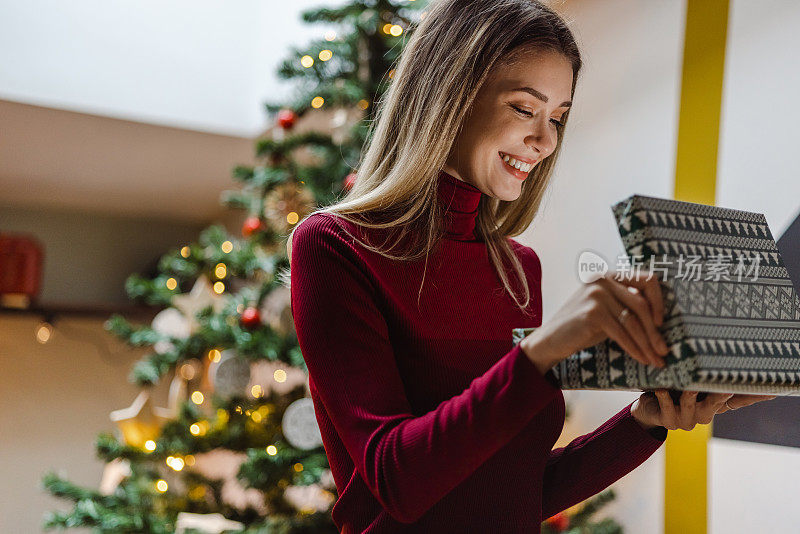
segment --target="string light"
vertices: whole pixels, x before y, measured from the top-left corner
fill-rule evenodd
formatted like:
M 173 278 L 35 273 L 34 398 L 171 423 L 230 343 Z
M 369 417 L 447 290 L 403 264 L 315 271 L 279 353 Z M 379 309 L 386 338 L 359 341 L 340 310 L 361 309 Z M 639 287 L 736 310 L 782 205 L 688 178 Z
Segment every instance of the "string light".
M 299 215 L 295 212 L 294 213 L 293 211 L 288 213 L 286 217 L 288 225 L 289 224 L 295 224 L 297 223 L 299 219 Z
M 152 452 L 156 449 L 156 445 L 155 441 L 151 440 L 147 440 L 144 445 L 145 450 L 149 451 L 147 452 Z
M 225 253 L 229 253 L 233 250 L 233 245 L 231 241 L 227 240 L 221 244 L 221 250 Z
M 195 457 L 192 455 L 186 455 L 184 458 L 185 464 L 188 466 L 193 466 L 195 463 Z
M 254 422 L 259 423 L 260 423 L 262 419 L 262 415 L 257 411 L 253 412 L 252 411 L 251 417 Z
M 223 282 L 219 281 L 216 281 L 213 286 L 213 290 L 218 294 L 222 294 L 225 290 L 225 286 Z
M 273 456 L 277 454 L 277 449 L 274 445 L 270 445 L 266 447 L 266 451 L 268 454 Z
M 396 37 L 402 35 L 403 31 L 402 27 L 398 25 L 392 25 L 389 32 L 391 35 Z
M 52 335 L 53 331 L 53 326 L 49 323 L 45 321 L 41 321 L 37 327 L 35 333 L 36 340 L 41 344 L 46 344 L 50 339 Z
M 314 62 L 314 59 L 309 55 L 303 55 L 300 61 L 302 66 L 306 68 L 308 68 L 312 66 Z
M 273 377 L 276 382 L 281 383 L 286 381 L 287 376 L 286 372 L 282 369 L 278 369 L 273 372 Z
M 184 466 L 184 460 L 178 457 L 169 456 L 166 460 L 166 464 L 174 470 L 177 471 L 181 471 Z
M 258 398 L 262 396 L 263 394 L 262 389 L 260 384 L 257 384 L 251 387 L 251 393 L 254 398 Z
M 328 41 L 334 41 L 336 37 L 336 32 L 332 30 L 331 30 L 327 32 L 326 31 L 325 38 Z
M 158 480 L 156 484 L 156 488 L 159 492 L 163 493 L 167 491 L 168 487 L 168 485 L 166 481 L 162 479 Z
M 322 61 L 327 61 L 331 59 L 333 54 L 331 50 L 326 49 L 319 52 L 319 59 Z
M 195 375 L 195 370 L 194 366 L 188 363 L 184 363 L 180 368 L 180 375 L 186 380 L 191 380 Z
M 178 284 L 176 279 L 172 277 L 171 276 L 168 280 L 167 278 L 166 285 L 167 289 L 171 290 L 175 290 L 176 289 Z
M 293 467 L 296 472 L 300 472 L 303 471 L 303 467 L 302 463 L 298 463 L 300 462 L 296 463 L 295 463 Z
M 383 25 L 382 30 L 385 34 L 390 34 L 391 29 L 393 25 L 391 23 L 387 23 Z
M 208 353 L 208 357 L 211 361 L 215 362 L 219 362 L 221 358 L 221 352 L 217 349 L 211 349 Z
M 190 248 L 189 246 L 185 246 L 181 249 L 180 253 L 182 257 L 187 258 L 189 257 L 190 253 Z
M 363 99 L 361 99 L 360 101 L 359 99 L 358 105 L 360 109 L 365 110 L 369 107 L 369 104 L 367 100 Z
M 203 394 L 199 391 L 194 391 L 191 395 L 191 399 L 195 404 L 199 405 L 203 403 L 204 399 L 204 398 Z
M 223 263 L 218 263 L 215 267 L 215 273 L 216 277 L 221 279 L 226 277 L 227 273 L 227 269 L 225 264 Z
M 311 102 L 311 106 L 316 109 L 321 107 L 324 103 L 324 100 L 321 96 L 317 96 L 313 98 Z

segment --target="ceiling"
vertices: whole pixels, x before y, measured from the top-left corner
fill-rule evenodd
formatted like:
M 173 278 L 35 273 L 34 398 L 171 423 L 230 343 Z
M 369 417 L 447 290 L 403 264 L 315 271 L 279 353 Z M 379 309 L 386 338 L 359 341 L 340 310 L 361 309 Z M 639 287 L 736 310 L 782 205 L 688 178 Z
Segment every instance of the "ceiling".
M 252 164 L 254 160 L 254 139 L 216 134 L 149 124 L 0 100 L 0 204 L 23 206 L 58 207 L 89 211 L 141 216 L 161 216 L 202 223 L 220 216 L 228 210 L 219 203 L 220 191 L 238 186 L 231 178 L 232 167 L 239 164 Z

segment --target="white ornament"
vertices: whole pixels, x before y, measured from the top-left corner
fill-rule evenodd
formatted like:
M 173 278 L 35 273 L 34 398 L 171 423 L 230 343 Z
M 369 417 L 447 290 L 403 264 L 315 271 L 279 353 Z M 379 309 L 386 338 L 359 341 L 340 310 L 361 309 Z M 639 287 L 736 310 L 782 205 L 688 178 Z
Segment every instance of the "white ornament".
M 314 411 L 313 402 L 311 398 L 305 397 L 295 401 L 288 406 L 285 411 L 282 420 L 282 427 L 283 435 L 291 445 L 298 449 L 309 450 L 322 445 L 322 439 Z
M 263 515 L 269 513 L 263 492 L 251 487 L 245 488 L 236 476 L 242 463 L 248 459 L 247 454 L 220 448 L 203 453 L 195 454 L 195 464 L 190 469 L 195 471 L 210 479 L 223 481 L 221 489 L 221 497 L 223 502 L 243 512 L 248 507 L 253 508 Z
M 243 530 L 245 526 L 241 523 L 226 519 L 221 513 L 207 514 L 198 514 L 183 512 L 179 512 L 177 518 L 175 534 L 183 534 L 188 529 L 195 529 L 205 533 L 216 534 L 231 530 Z
M 331 121 L 331 125 L 335 128 L 342 126 L 346 123 L 347 119 L 347 112 L 344 108 L 340 108 L 335 112 L 333 117 Z
M 299 511 L 308 510 L 323 512 L 327 511 L 335 499 L 333 494 L 323 489 L 318 484 L 312 484 L 304 486 L 292 485 L 285 487 L 283 497 Z
M 196 313 L 208 306 L 212 306 L 214 312 L 217 313 L 221 312 L 225 304 L 225 298 L 214 292 L 212 287 L 208 279 L 205 275 L 200 275 L 189 293 L 173 296 L 173 303 L 174 307 L 180 310 L 188 321 L 190 331 L 194 332 L 198 326 L 196 317 Z
M 121 458 L 116 458 L 106 464 L 103 471 L 102 478 L 99 488 L 99 492 L 104 495 L 111 495 L 122 481 L 132 474 L 129 461 Z
M 235 351 L 230 349 L 222 351 L 219 362 L 211 362 L 209 365 L 209 375 L 212 379 L 215 393 L 223 397 L 228 398 L 236 395 L 245 396 L 247 392 L 247 387 L 250 381 L 250 362 L 242 358 L 238 357 Z
M 191 335 L 190 324 L 186 318 L 178 309 L 170 307 L 159 312 L 153 319 L 151 325 L 152 329 L 162 335 L 180 339 L 186 339 Z M 159 353 L 169 352 L 175 347 L 170 341 L 162 340 L 155 343 L 154 350 Z
M 264 397 L 273 392 L 279 395 L 287 394 L 301 384 L 305 383 L 307 378 L 306 374 L 300 369 L 289 365 L 280 361 L 260 360 L 253 363 L 251 367 L 251 377 L 247 388 L 249 392 L 253 386 L 260 385 Z M 275 377 L 282 378 L 282 382 L 277 381 Z

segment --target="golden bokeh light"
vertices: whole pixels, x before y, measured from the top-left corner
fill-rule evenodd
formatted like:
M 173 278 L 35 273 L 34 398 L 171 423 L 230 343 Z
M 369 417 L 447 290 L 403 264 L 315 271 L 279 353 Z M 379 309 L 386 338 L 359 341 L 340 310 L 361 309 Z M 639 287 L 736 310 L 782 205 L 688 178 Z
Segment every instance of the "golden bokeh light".
M 178 284 L 176 279 L 172 277 L 171 276 L 168 280 L 167 278 L 166 285 L 167 289 L 171 290 L 175 290 L 176 289 Z
M 311 106 L 316 109 L 320 108 L 324 104 L 324 100 L 321 96 L 317 96 L 313 98 L 311 102 Z
M 314 62 L 314 59 L 309 55 L 306 55 L 302 56 L 300 61 L 302 66 L 306 68 L 308 68 L 312 66 Z
M 41 344 L 46 344 L 50 339 L 52 335 L 53 329 L 52 325 L 46 321 L 42 321 L 37 327 L 35 333 L 36 340 Z
M 233 250 L 233 245 L 231 241 L 226 241 L 221 244 L 221 250 L 225 253 L 229 253 Z

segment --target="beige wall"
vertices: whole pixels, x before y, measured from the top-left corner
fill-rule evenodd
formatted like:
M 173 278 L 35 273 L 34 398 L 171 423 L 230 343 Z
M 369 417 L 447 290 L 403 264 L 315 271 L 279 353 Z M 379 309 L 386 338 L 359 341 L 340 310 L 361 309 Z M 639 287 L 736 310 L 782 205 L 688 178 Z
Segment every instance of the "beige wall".
M 65 473 L 70 480 L 89 488 L 98 488 L 103 465 L 95 456 L 94 444 L 97 433 L 115 429 L 109 418 L 110 411 L 130 405 L 139 390 L 126 380 L 131 366 L 145 352 L 133 350 L 102 329 L 103 319 L 65 317 L 56 323 L 53 338 L 43 346 L 33 338 L 38 318 L 26 315 L 0 314 L 0 360 L 3 371 L 0 375 L 0 509 L 0 532 L 5 534 L 46 532 L 41 528 L 43 512 L 50 510 L 67 510 L 70 503 L 50 496 L 40 486 L 41 476 L 50 468 Z M 166 392 L 159 388 L 156 405 L 165 405 Z M 73 532 L 89 532 L 82 529 Z

